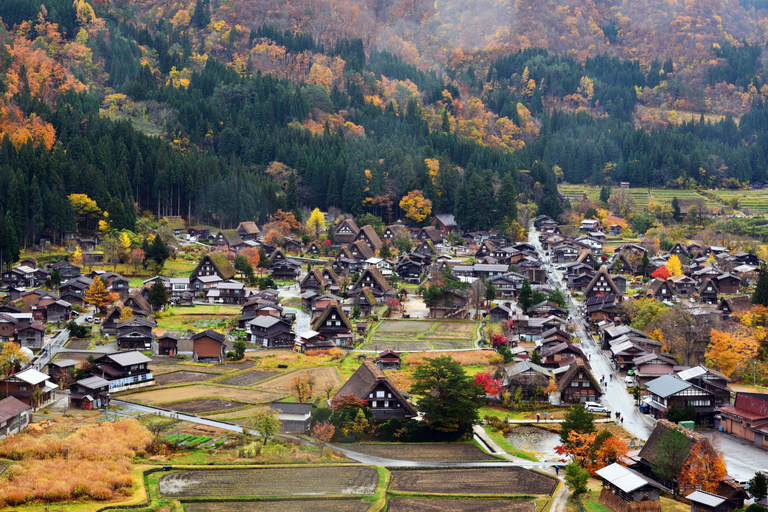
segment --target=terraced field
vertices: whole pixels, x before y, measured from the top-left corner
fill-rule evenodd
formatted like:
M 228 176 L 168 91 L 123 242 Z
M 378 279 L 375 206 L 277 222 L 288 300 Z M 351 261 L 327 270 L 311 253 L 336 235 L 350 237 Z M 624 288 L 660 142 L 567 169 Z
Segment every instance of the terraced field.
M 706 197 L 693 190 L 651 188 L 649 193 L 649 188 L 629 188 L 630 194 L 636 202 L 638 209 L 645 209 L 652 197 L 656 202 L 663 203 L 671 203 L 672 199 L 676 197 L 681 200 L 685 199 L 689 200 L 698 199 L 702 199 L 706 201 L 708 207 L 713 208 L 719 208 L 724 206 L 723 204 Z M 570 199 L 572 202 L 581 200 L 584 194 L 594 201 L 598 201 L 601 188 L 584 185 L 567 184 L 569 185 L 559 185 L 560 192 Z M 768 198 L 768 194 L 764 197 Z
M 373 327 L 371 336 L 365 347 L 369 349 L 382 350 L 388 349 L 398 351 L 421 351 L 472 348 L 476 335 L 478 324 L 467 321 L 423 321 L 401 320 L 386 320 Z
M 728 202 L 734 198 L 738 199 L 738 204 L 739 208 L 747 208 L 753 213 L 761 213 L 768 212 L 768 190 L 719 190 L 711 192 L 724 202 Z

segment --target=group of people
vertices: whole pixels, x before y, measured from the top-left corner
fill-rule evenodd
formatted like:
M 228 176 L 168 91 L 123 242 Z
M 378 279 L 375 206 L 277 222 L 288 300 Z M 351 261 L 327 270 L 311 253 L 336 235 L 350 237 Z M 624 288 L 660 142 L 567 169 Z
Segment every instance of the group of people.
M 550 418 L 551 421 L 555 421 L 556 419 L 555 414 L 553 413 L 551 413 Z M 540 422 L 541 417 L 539 412 L 536 414 L 537 422 Z M 547 421 L 547 412 L 543 413 L 544 419 L 544 421 Z

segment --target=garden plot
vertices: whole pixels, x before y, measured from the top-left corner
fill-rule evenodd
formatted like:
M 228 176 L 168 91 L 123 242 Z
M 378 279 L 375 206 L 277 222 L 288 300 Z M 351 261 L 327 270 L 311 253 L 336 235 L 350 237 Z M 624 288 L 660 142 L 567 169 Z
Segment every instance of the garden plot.
M 382 341 L 374 340 L 374 342 L 366 345 L 365 348 L 370 349 L 372 348 L 377 351 L 392 350 L 396 352 L 401 351 L 429 351 L 433 348 L 427 343 L 422 342 L 390 341 Z
M 370 507 L 370 503 L 352 499 L 325 499 L 267 501 L 217 502 L 197 502 L 183 503 L 184 512 L 248 512 L 253 511 L 276 512 L 366 512 Z
M 81 339 L 77 339 L 73 338 L 66 344 L 66 348 L 72 350 L 88 350 L 89 345 L 92 339 L 87 338 Z
M 222 367 L 228 370 L 244 370 L 249 369 L 256 365 L 256 361 L 246 360 L 246 361 L 230 363 L 221 363 L 215 366 Z
M 164 407 L 174 411 L 192 414 L 201 414 L 213 412 L 222 412 L 228 410 L 250 405 L 242 402 L 218 399 L 206 399 L 204 400 L 195 400 L 168 404 L 164 404 Z
M 439 322 L 433 331 L 443 333 L 443 332 L 460 333 L 472 333 L 476 330 L 477 324 L 471 323 L 447 322 Z
M 356 495 L 374 493 L 379 481 L 377 469 L 370 467 L 338 467 L 305 467 L 216 470 L 206 470 L 175 472 L 162 476 L 159 481 L 159 490 L 162 495 L 170 497 L 222 497 L 279 496 Z
M 160 386 L 191 383 L 204 381 L 213 378 L 217 374 L 184 370 L 180 370 L 161 374 L 155 374 L 155 382 Z
M 288 394 L 294 377 L 306 371 L 309 375 L 315 379 L 315 384 L 314 388 L 317 392 L 321 392 L 328 386 L 336 387 L 341 386 L 342 382 L 335 368 L 329 367 L 322 367 L 318 368 L 309 368 L 305 370 L 297 370 L 259 384 L 258 388 L 275 393 Z
M 491 494 L 496 495 L 550 495 L 556 487 L 557 479 L 527 469 L 514 467 L 496 468 L 439 470 L 394 471 L 389 490 L 404 492 L 461 495 Z
M 247 386 L 277 375 L 277 372 L 259 371 L 251 371 L 219 381 L 220 384 L 236 386 Z
M 534 510 L 533 502 L 518 500 L 478 500 L 456 499 L 422 499 L 393 497 L 388 500 L 387 512 L 409 512 L 413 511 L 428 512 L 528 512 Z
M 178 402 L 184 400 L 195 400 L 215 398 L 220 399 L 226 399 L 253 404 L 274 401 L 285 394 L 279 394 L 229 387 L 197 384 L 186 386 L 145 391 L 123 397 L 130 400 L 150 404 L 157 404 Z
M 385 320 L 377 327 L 377 332 L 395 332 L 410 333 L 427 332 L 432 328 L 435 322 L 423 321 L 411 321 Z
M 422 462 L 461 462 L 484 461 L 494 461 L 498 459 L 480 450 L 476 445 L 470 444 L 358 444 L 346 448 L 355 452 L 375 457 L 397 460 L 408 460 Z
M 462 349 L 471 348 L 475 339 L 476 323 L 468 322 L 442 321 L 408 321 L 386 320 L 377 326 L 374 333 L 366 347 L 378 350 L 388 349 L 398 351 L 426 351 L 438 349 Z

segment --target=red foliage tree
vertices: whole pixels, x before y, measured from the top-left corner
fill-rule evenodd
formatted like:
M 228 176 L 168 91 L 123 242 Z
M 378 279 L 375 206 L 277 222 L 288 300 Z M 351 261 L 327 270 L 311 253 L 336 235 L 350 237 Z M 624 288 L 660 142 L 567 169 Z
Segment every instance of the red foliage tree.
M 332 410 L 337 411 L 348 409 L 360 409 L 368 407 L 368 402 L 358 398 L 354 395 L 350 394 L 339 397 L 334 396 L 331 400 L 331 404 L 329 408 Z
M 651 274 L 651 278 L 652 277 L 656 279 L 665 280 L 669 278 L 670 277 L 670 273 L 666 266 L 660 266 L 656 271 Z
M 475 383 L 483 387 L 486 394 L 495 395 L 499 395 L 501 390 L 501 379 L 494 379 L 493 375 L 489 371 L 485 371 L 475 375 Z
M 494 334 L 492 337 L 492 347 L 495 348 L 499 348 L 503 346 L 507 346 L 508 344 L 507 338 L 502 334 Z

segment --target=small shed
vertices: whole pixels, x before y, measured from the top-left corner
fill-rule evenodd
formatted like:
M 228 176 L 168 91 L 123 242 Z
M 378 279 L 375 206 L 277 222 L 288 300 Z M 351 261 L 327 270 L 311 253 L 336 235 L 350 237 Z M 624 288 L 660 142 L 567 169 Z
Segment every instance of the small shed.
M 602 480 L 603 486 L 603 492 L 601 492 L 601 501 L 602 503 L 604 493 L 609 492 L 626 503 L 651 501 L 659 504 L 659 492 L 660 486 L 653 480 L 632 469 L 628 468 L 617 463 L 614 463 L 596 471 L 597 476 Z
M 63 381 L 66 383 L 71 377 L 71 371 L 77 368 L 77 362 L 71 359 L 49 362 L 48 369 L 48 373 L 52 382 L 58 384 Z
M 0 400 L 0 438 L 19 432 L 25 428 L 29 423 L 29 412 L 32 408 L 23 402 L 11 396 Z
M 401 365 L 401 359 L 400 355 L 395 352 L 391 350 L 385 350 L 381 352 L 375 360 L 375 364 L 382 370 L 398 370 Z
M 178 347 L 179 337 L 171 334 L 167 333 L 157 338 L 158 355 L 174 356 L 178 354 Z
M 193 361 L 198 362 L 216 362 L 220 363 L 225 360 L 226 348 L 226 339 L 224 335 L 215 331 L 209 329 L 191 336 L 193 343 Z
M 729 512 L 738 509 L 724 497 L 719 495 L 700 490 L 697 490 L 685 497 L 691 502 L 691 512 Z

